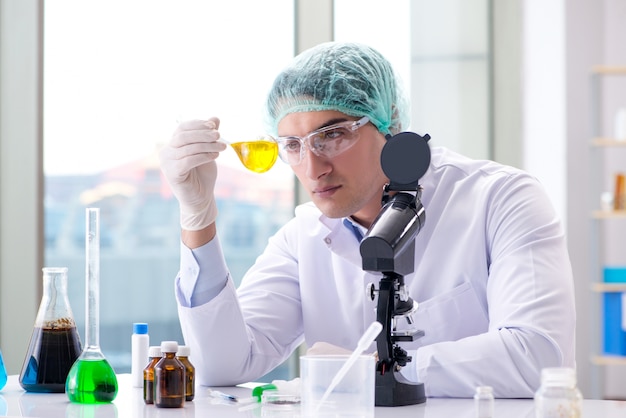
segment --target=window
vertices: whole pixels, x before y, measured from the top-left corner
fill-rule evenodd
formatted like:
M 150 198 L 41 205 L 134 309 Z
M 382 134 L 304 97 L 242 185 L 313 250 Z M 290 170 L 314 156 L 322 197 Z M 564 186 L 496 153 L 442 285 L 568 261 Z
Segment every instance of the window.
M 353 41 L 366 43 L 376 48 L 391 61 L 403 81 L 411 100 L 411 129 L 419 134 L 430 133 L 432 146 L 444 146 L 474 158 L 491 158 L 491 106 L 490 77 L 491 66 L 490 33 L 490 3 L 486 0 L 443 0 L 439 1 L 405 0 L 386 2 L 379 0 L 335 0 L 335 39 L 339 41 Z
M 264 133 L 262 113 L 265 95 L 277 73 L 294 53 L 293 0 L 208 2 L 203 0 L 86 2 L 79 0 L 45 2 L 44 75 L 45 266 L 68 266 L 70 303 L 84 342 L 85 207 L 101 207 L 100 343 L 103 352 L 118 374 L 130 371 L 130 337 L 133 322 L 148 322 L 152 346 L 163 340 L 182 340 L 172 285 L 179 265 L 179 237 L 178 204 L 161 176 L 156 149 L 168 141 L 180 118 L 220 116 L 222 135 L 229 140 L 251 138 Z M 289 166 L 279 163 L 265 175 L 247 172 L 230 149 L 218 159 L 220 173 L 216 190 L 224 250 L 233 277 L 238 281 L 265 246 L 267 237 L 293 215 L 293 176 Z
M 153 345 L 168 338 L 182 341 L 173 292 L 173 279 L 178 269 L 179 249 L 178 205 L 161 177 L 156 151 L 169 138 L 179 119 L 219 115 L 222 135 L 231 141 L 263 134 L 263 99 L 274 77 L 294 52 L 294 9 L 293 0 L 210 2 L 201 0 L 165 1 L 108 1 L 106 5 L 78 0 L 45 2 L 44 79 L 45 265 L 69 267 L 70 300 L 80 332 L 84 332 L 84 209 L 89 206 L 101 207 L 101 286 L 100 341 L 104 353 L 118 373 L 130 370 L 130 335 L 133 322 L 148 321 Z M 389 57 L 414 96 L 412 129 L 430 133 L 436 142 L 458 149 L 488 138 L 487 44 L 486 1 L 474 0 L 466 9 L 459 0 L 448 0 L 435 7 L 424 2 L 400 1 L 389 4 L 374 0 L 335 0 L 335 39 L 368 43 Z M 216 189 L 222 245 L 233 277 L 239 280 L 265 246 L 267 237 L 292 216 L 293 178 L 290 168 L 279 162 L 268 174 L 254 174 L 244 169 L 231 149 L 219 158 L 220 175 Z M 468 31 L 456 35 L 424 25 L 423 15 L 436 16 L 432 22 L 458 15 L 449 10 L 463 11 L 465 25 L 451 25 Z M 448 86 L 435 94 L 425 89 L 431 85 Z M 461 132 L 477 133 L 466 143 Z M 483 147 L 477 152 L 484 156 L 488 151 Z

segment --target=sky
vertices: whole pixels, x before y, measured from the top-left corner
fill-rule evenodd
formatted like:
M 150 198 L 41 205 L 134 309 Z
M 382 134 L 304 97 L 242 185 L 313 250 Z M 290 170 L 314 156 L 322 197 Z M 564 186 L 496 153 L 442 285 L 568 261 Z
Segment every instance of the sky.
M 220 117 L 222 136 L 232 142 L 264 135 L 263 108 L 265 96 L 274 78 L 293 55 L 293 0 L 270 0 L 263 2 L 252 0 L 225 1 L 187 0 L 110 0 L 105 3 L 93 0 L 58 0 L 45 3 L 44 66 L 44 170 L 46 175 L 91 174 L 149 155 L 169 140 L 180 119 Z M 397 63 L 401 73 L 410 66 L 408 25 L 396 24 L 391 32 L 384 23 L 408 7 L 408 0 L 396 1 L 382 11 L 377 0 L 336 0 L 335 39 L 354 40 L 371 44 Z M 219 163 L 241 167 L 233 150 L 229 149 L 220 156 Z M 278 164 L 267 175 L 282 175 L 288 167 Z M 362 23 L 380 18 L 380 29 Z M 408 69 L 403 77 L 408 80 Z
M 292 39 L 284 34 L 292 34 L 292 2 L 288 0 L 271 0 L 277 6 L 270 17 L 276 22 L 258 23 L 264 11 L 261 2 L 245 1 L 249 14 L 238 13 L 238 23 L 234 27 L 226 17 L 235 13 L 238 2 L 113 0 L 106 3 L 80 0 L 61 0 L 46 3 L 44 86 L 44 168 L 46 175 L 92 173 L 148 155 L 167 142 L 180 119 L 220 116 L 222 136 L 231 141 L 255 137 L 264 133 L 262 114 L 263 100 L 275 76 L 293 54 Z M 220 156 L 220 162 L 238 166 L 236 154 L 231 149 Z M 258 48 L 247 39 L 250 32 L 272 48 Z

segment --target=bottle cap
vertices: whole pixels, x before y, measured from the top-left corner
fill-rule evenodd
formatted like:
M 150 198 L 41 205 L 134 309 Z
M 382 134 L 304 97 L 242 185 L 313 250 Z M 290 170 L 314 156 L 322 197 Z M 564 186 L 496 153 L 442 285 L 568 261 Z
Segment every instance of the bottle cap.
M 151 346 L 149 347 L 148 356 L 153 358 L 156 357 L 162 357 L 161 347 L 159 346 Z
M 177 354 L 178 356 L 189 357 L 190 353 L 190 347 L 185 345 L 182 345 L 178 347 L 178 351 Z
M 493 387 L 489 386 L 476 386 L 476 395 L 493 395 Z
M 133 326 L 133 333 L 136 334 L 147 334 L 148 332 L 148 324 L 146 323 L 134 323 Z
M 175 341 L 162 341 L 160 346 L 162 354 L 163 353 L 176 353 L 178 350 L 178 343 Z
M 577 383 L 576 376 L 576 372 L 573 368 L 561 367 L 555 367 L 553 368 L 545 368 L 541 370 L 541 378 L 542 384 L 549 386 L 569 386 L 574 387 Z
M 493 388 L 490 386 L 477 386 L 476 389 L 476 393 L 479 394 L 492 394 L 493 392 Z

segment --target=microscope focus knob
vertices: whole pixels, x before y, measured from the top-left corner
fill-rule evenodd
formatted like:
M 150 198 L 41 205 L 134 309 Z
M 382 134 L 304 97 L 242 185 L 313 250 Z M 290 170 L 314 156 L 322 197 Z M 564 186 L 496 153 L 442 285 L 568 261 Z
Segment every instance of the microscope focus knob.
M 366 287 L 365 291 L 366 297 L 369 297 L 372 301 L 375 299 L 376 295 L 378 292 L 375 287 L 374 283 L 369 283 Z

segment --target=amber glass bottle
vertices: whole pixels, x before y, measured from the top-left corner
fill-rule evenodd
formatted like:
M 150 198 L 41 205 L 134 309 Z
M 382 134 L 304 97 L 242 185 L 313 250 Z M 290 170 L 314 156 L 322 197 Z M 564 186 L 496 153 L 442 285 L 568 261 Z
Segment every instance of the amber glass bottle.
M 161 347 L 159 346 L 150 346 L 148 354 L 149 360 L 148 364 L 143 370 L 143 396 L 145 404 L 154 404 L 154 368 L 156 364 L 162 358 Z
M 154 406 L 161 408 L 176 408 L 184 406 L 185 398 L 185 366 L 175 357 L 178 349 L 178 343 L 175 341 L 163 341 L 161 344 L 162 357 L 156 364 L 154 368 Z
M 180 346 L 178 349 L 177 357 L 180 362 L 185 366 L 186 375 L 185 390 L 185 397 L 186 401 L 193 401 L 195 394 L 195 368 L 189 359 L 190 351 L 190 346 Z

